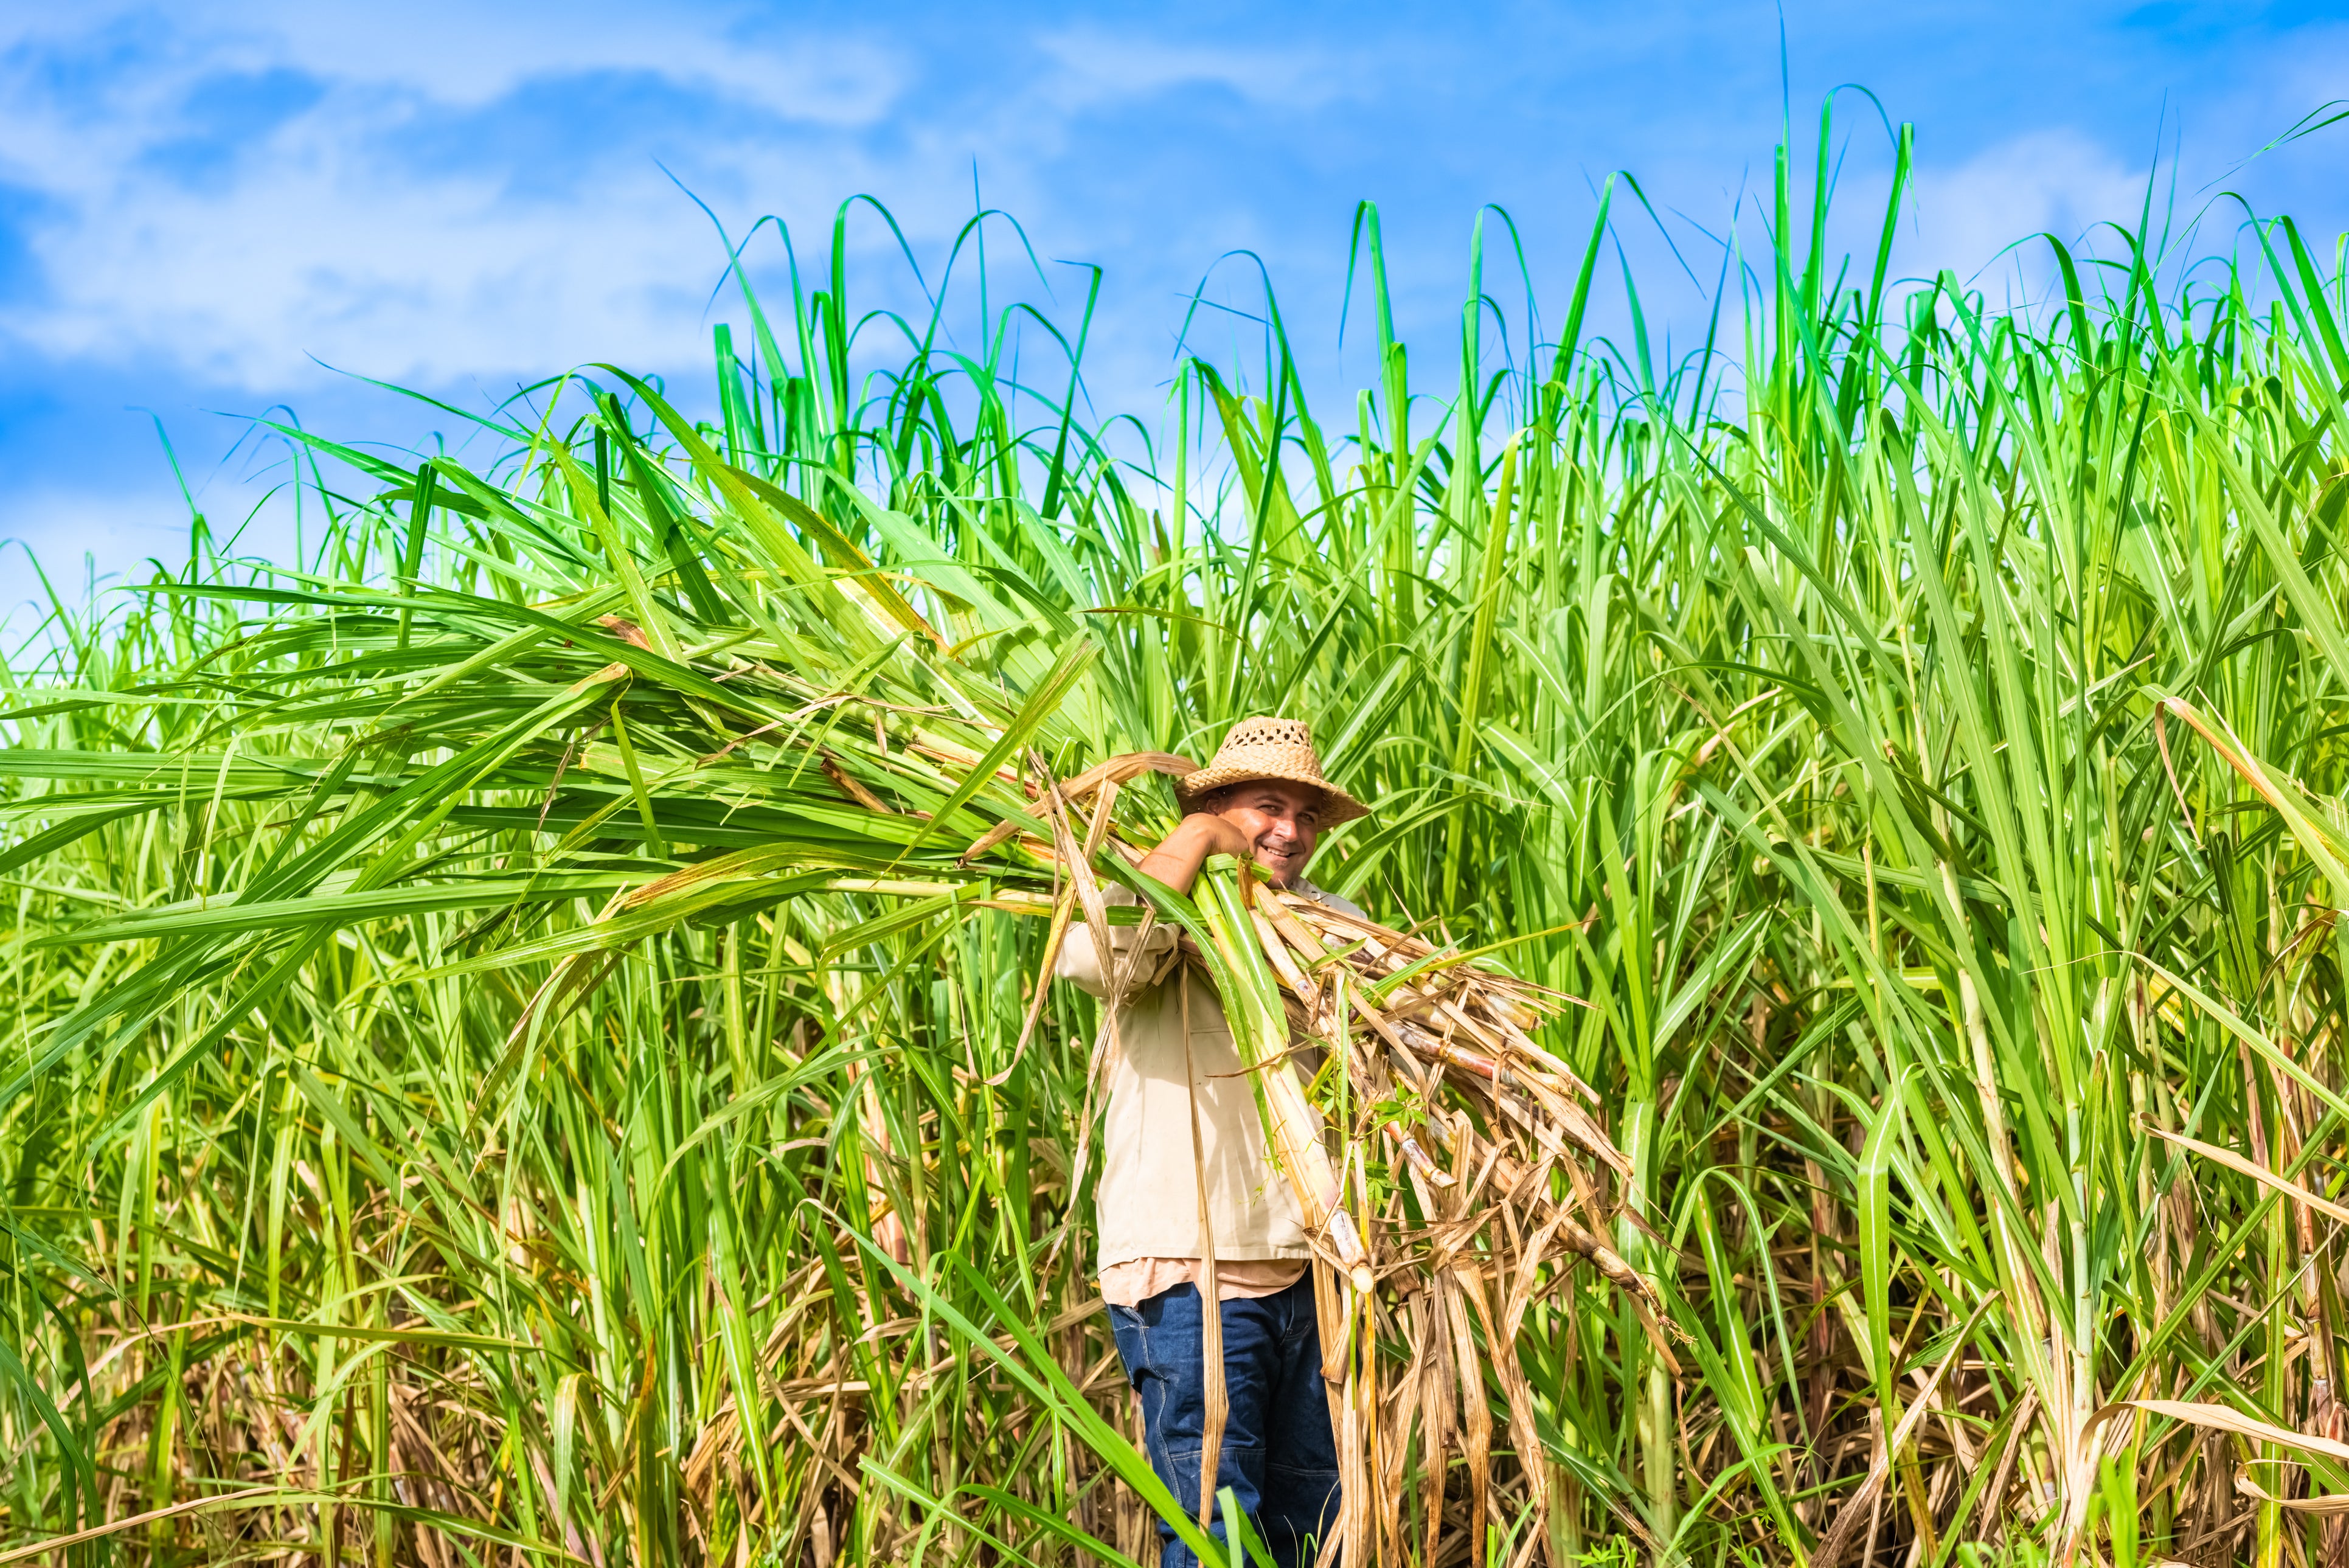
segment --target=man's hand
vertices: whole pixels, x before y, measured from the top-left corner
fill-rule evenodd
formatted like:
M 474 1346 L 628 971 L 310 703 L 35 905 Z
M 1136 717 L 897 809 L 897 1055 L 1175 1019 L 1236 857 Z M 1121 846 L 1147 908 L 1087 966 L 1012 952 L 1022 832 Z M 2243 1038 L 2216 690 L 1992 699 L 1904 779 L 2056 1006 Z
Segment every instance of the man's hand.
M 1177 835 L 1186 832 L 1195 833 L 1206 841 L 1207 855 L 1221 853 L 1242 859 L 1250 858 L 1254 846 L 1240 828 L 1222 816 L 1205 812 L 1195 812 L 1186 816 L 1175 830 Z
M 1244 860 L 1252 859 L 1253 845 L 1239 827 L 1221 816 L 1202 812 L 1190 813 L 1141 863 L 1139 871 L 1186 895 L 1191 892 L 1202 865 L 1210 855 L 1220 853 Z

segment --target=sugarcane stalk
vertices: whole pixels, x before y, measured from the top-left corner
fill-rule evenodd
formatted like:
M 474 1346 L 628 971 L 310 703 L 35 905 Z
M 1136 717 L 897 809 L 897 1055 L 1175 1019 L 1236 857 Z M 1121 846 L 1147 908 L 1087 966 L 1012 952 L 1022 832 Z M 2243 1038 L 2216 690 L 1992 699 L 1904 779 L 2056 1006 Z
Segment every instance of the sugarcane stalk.
M 1337 1178 L 1322 1140 L 1322 1122 L 1292 1075 L 1274 1061 L 1288 1047 L 1288 1033 L 1269 962 L 1246 907 L 1240 876 L 1212 863 L 1201 872 L 1195 892 L 1199 911 L 1230 981 L 1222 999 L 1243 1070 L 1253 1086 L 1275 1162 L 1290 1183 L 1309 1230 L 1320 1235 L 1340 1261 L 1355 1290 L 1369 1291 L 1374 1283 L 1367 1249 L 1350 1215 L 1342 1208 Z

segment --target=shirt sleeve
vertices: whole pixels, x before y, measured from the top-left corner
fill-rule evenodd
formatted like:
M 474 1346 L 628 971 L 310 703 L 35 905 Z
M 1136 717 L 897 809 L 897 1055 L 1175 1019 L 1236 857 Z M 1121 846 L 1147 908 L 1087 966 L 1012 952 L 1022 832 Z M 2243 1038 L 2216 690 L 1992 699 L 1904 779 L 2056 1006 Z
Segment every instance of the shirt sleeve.
M 1080 908 L 1072 916 L 1056 962 L 1055 974 L 1096 996 L 1106 997 L 1110 985 L 1110 973 L 1102 963 L 1093 934 Z M 1115 963 L 1123 963 L 1123 955 L 1139 944 L 1149 957 L 1135 961 L 1131 973 L 1134 978 L 1146 981 L 1156 970 L 1155 957 L 1173 946 L 1177 935 L 1172 926 L 1154 925 L 1144 939 L 1142 926 L 1119 924 L 1110 927 Z M 1133 892 L 1121 885 L 1111 884 L 1102 888 L 1103 903 L 1112 905 L 1133 905 L 1138 902 Z
M 1304 883 L 1299 890 L 1311 899 L 1357 920 L 1374 924 L 1361 908 L 1349 900 L 1309 882 Z

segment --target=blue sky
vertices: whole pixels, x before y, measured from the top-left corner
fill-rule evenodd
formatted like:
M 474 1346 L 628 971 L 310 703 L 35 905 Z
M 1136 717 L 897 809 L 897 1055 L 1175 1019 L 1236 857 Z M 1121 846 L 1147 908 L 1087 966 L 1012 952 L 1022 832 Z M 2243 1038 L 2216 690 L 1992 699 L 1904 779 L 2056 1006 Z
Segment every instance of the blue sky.
M 2349 227 L 2345 125 L 2252 157 L 2304 114 L 2349 92 L 2349 2 L 1989 5 L 1906 0 L 1448 5 L 741 5 L 183 4 L 35 7 L 0 8 L 0 531 L 63 578 L 119 573 L 184 545 L 186 513 L 156 431 L 160 419 L 207 515 L 234 527 L 284 471 L 248 421 L 274 408 L 332 436 L 417 446 L 451 422 L 355 380 L 375 377 L 480 407 L 523 382 L 601 359 L 704 383 L 724 253 L 690 190 L 738 235 L 770 213 L 789 222 L 803 255 L 823 253 L 833 209 L 860 191 L 887 202 L 930 276 L 978 195 L 1019 216 L 1063 312 L 1083 300 L 1082 262 L 1106 268 L 1090 374 L 1100 407 L 1154 415 L 1192 292 L 1247 306 L 1268 273 L 1325 406 L 1367 369 L 1358 330 L 1337 343 L 1347 240 L 1358 200 L 1381 203 L 1403 333 L 1423 366 L 1454 353 L 1471 223 L 1488 202 L 1516 222 L 1538 294 L 1562 304 L 1605 176 L 1630 170 L 1662 219 L 1623 222 L 1627 251 L 1662 325 L 1695 325 L 1703 302 L 1662 239 L 1709 281 L 1733 212 L 1752 223 L 1788 104 L 1806 157 L 1826 94 L 1857 83 L 1918 131 L 1918 177 L 1901 232 L 1901 271 L 1951 267 L 1997 291 L 2033 287 L 2033 263 L 1998 255 L 2009 240 L 2135 216 L 2150 178 L 2209 253 L 2237 243 L 2235 193 L 2323 237 Z M 1837 98 L 1838 207 L 1863 244 L 1883 207 L 1889 141 L 1874 103 L 1853 92 Z M 848 242 L 860 302 L 909 304 L 916 295 L 884 228 L 860 215 Z M 0 552 L 0 605 L 36 591 L 24 550 Z M 265 505 L 246 543 L 282 552 L 291 522 Z

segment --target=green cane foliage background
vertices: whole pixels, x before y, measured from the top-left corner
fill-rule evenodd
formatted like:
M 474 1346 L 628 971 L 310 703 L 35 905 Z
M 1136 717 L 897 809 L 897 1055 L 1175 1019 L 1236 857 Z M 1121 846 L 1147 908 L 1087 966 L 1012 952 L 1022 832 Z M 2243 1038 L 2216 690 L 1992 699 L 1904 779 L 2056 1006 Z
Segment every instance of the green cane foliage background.
M 1518 1331 L 1543 1452 L 1502 1455 L 1487 1537 L 1472 1542 L 1457 1436 L 1420 1429 L 1379 1479 L 1395 1542 L 1437 1541 L 1439 1559 L 1942 1563 L 2080 1550 L 2111 1561 L 2341 1561 L 2341 1525 L 2270 1500 L 2349 1490 L 2349 1468 L 2282 1439 L 2341 1435 L 2339 1222 L 2297 1196 L 2341 1186 L 2344 997 L 2334 912 L 2349 900 L 2342 273 L 2284 221 L 2247 229 L 2238 269 L 2163 267 L 2140 221 L 2090 265 L 2048 239 L 2059 296 L 2024 315 L 1832 253 L 1780 161 L 1774 250 L 1687 360 L 1586 335 L 1605 205 L 1555 343 L 1503 357 L 1474 271 L 1455 381 L 1429 392 L 1390 327 L 1374 211 L 1358 226 L 1379 370 L 1345 418 L 1311 407 L 1277 331 L 1263 365 L 1182 363 L 1162 448 L 1088 415 L 1071 352 L 1015 387 L 1008 315 L 973 351 L 929 323 L 860 315 L 841 265 L 718 334 L 720 420 L 696 425 L 625 371 L 590 367 L 483 422 L 497 459 L 400 465 L 294 433 L 334 529 L 314 559 L 263 572 L 210 551 L 100 606 L 62 606 L 7 669 L 5 1034 L 0 1101 L 0 1536 L 11 1549 L 157 1511 L 49 1560 L 883 1563 L 1142 1558 L 1154 1495 L 1090 1282 L 1090 1181 L 1076 1169 L 1093 1008 L 1062 993 L 1017 1050 L 1046 924 L 1020 909 L 1049 887 L 1010 851 L 957 860 L 988 823 L 1038 810 L 993 765 L 1209 749 L 1225 722 L 1264 710 L 1308 717 L 1331 774 L 1378 813 L 1330 837 L 1318 881 L 1465 946 L 1541 931 L 1506 962 L 1582 999 L 1545 1037 L 1600 1090 L 1658 1234 L 1619 1233 L 1686 1335 L 1675 1372 L 1589 1270 L 1543 1282 Z M 2232 1408 L 2273 1441 L 2108 1404 L 2125 1398 Z M 1534 1469 L 1564 1501 L 1546 1542 L 1520 1517 Z M 1159 783 L 1133 786 L 1120 814 L 1148 827 L 1173 809 Z

